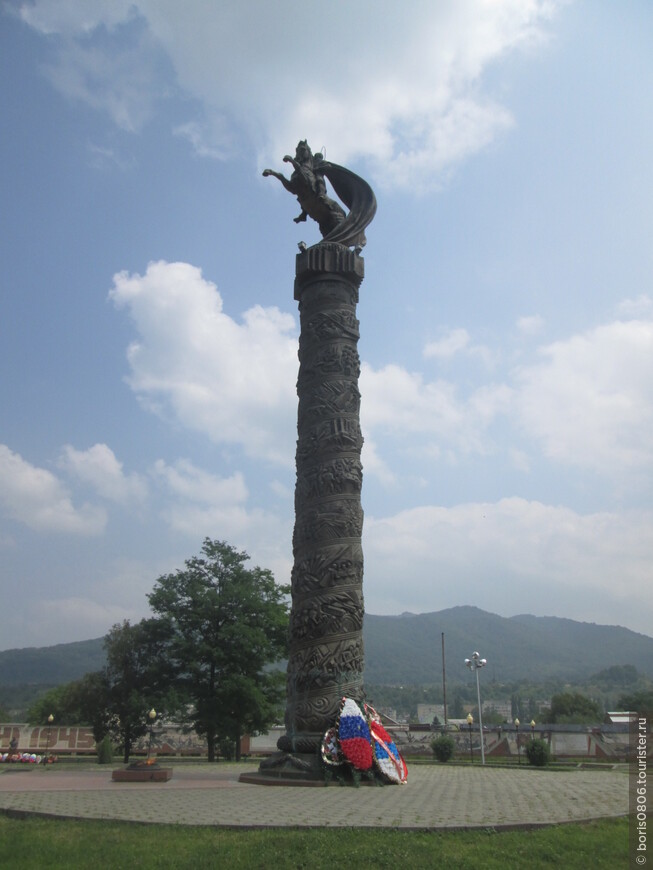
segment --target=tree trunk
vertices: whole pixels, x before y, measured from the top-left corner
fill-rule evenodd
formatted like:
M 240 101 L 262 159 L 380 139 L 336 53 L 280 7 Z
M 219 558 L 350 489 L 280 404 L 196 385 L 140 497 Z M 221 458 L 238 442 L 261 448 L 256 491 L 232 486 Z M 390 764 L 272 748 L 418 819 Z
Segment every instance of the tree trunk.
M 131 748 L 131 737 L 129 731 L 130 730 L 126 730 L 124 736 L 124 744 L 123 763 L 128 764 Z
M 241 729 L 239 724 L 237 730 L 235 737 L 235 757 L 236 761 L 240 761 L 241 757 Z
M 215 762 L 215 734 L 211 733 L 207 733 L 208 757 L 208 762 Z

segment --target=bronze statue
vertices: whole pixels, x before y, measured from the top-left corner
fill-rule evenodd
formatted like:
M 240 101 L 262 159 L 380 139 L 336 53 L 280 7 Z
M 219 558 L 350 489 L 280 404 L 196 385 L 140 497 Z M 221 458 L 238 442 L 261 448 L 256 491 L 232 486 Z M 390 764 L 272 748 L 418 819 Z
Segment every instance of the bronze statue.
M 358 253 L 366 243 L 364 231 L 373 218 L 376 211 L 376 199 L 370 186 L 360 177 L 346 168 L 325 160 L 320 153 L 313 154 L 305 139 L 297 144 L 295 157 L 284 155 L 283 162 L 291 163 L 294 171 L 288 180 L 283 174 L 267 168 L 261 173 L 266 177 L 271 175 L 280 180 L 286 190 L 296 195 L 301 208 L 301 214 L 293 220 L 297 223 L 302 222 L 309 216 L 317 222 L 324 241 L 338 243 L 348 247 L 353 246 Z M 327 195 L 325 177 L 329 179 L 336 193 L 350 210 L 347 215 L 338 203 Z

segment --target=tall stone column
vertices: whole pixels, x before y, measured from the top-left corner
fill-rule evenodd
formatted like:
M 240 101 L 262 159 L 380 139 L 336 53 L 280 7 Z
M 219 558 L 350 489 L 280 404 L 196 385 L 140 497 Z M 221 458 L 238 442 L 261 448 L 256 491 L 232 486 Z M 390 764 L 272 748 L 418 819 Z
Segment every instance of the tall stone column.
M 323 240 L 309 249 L 302 241 L 296 260 L 295 297 L 299 304 L 301 331 L 299 344 L 298 407 L 298 435 L 296 455 L 295 526 L 293 538 L 292 600 L 287 678 L 286 733 L 278 740 L 279 753 L 261 763 L 258 774 L 241 774 L 240 781 L 270 783 L 274 777 L 299 782 L 322 777 L 319 747 L 325 732 L 336 724 L 342 696 L 363 700 L 363 576 L 361 487 L 362 483 L 359 375 L 357 302 L 364 271 L 360 252 L 366 243 L 365 230 L 376 213 L 376 198 L 368 183 L 351 171 L 312 152 L 305 140 L 299 142 L 294 157 L 287 155 L 282 159 L 294 167 L 290 179 L 272 169 L 265 169 L 262 175 L 277 178 L 286 190 L 296 196 L 302 211 L 294 222 L 317 221 Z M 349 210 L 348 214 L 326 193 L 326 178 Z
M 361 487 L 362 483 L 359 376 L 360 364 L 357 348 L 360 327 L 356 316 L 359 286 L 363 278 L 363 259 L 345 245 L 323 241 L 296 256 L 295 298 L 299 303 L 301 327 L 299 347 L 297 473 L 295 497 L 296 518 L 293 539 L 292 603 L 287 681 L 286 733 L 279 741 L 279 749 L 292 754 L 316 754 L 324 732 L 335 723 L 343 695 L 361 700 L 363 692 L 363 575 Z

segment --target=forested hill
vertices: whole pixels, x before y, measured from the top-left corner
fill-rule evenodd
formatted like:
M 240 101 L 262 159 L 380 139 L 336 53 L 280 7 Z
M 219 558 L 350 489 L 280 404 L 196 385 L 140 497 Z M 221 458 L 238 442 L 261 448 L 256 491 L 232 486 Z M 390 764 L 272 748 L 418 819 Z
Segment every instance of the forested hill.
M 559 618 L 522 615 L 505 618 L 468 605 L 432 613 L 385 616 L 366 614 L 364 629 L 366 665 L 365 680 L 370 683 L 391 684 L 440 683 L 442 675 L 442 635 L 444 631 L 447 679 L 455 682 L 469 679 L 463 660 L 476 650 L 489 661 L 483 678 L 503 682 L 525 679 L 540 681 L 553 677 L 574 682 L 614 665 L 634 665 L 640 673 L 653 679 L 653 638 L 616 626 L 605 626 Z M 53 686 L 76 679 L 103 666 L 105 659 L 102 638 L 48 647 L 17 649 L 0 652 L 0 687 L 27 685 Z
M 483 678 L 503 682 L 526 679 L 539 682 L 550 677 L 572 681 L 581 680 L 612 665 L 634 665 L 640 673 L 653 679 L 653 638 L 616 626 L 599 625 L 554 617 L 516 616 L 507 618 L 470 606 L 461 606 L 433 613 L 384 616 L 365 614 L 366 682 L 392 684 L 414 684 L 440 682 L 442 677 L 442 632 L 445 636 L 446 679 L 465 681 L 469 675 L 463 661 L 477 649 L 488 662 Z
M 104 637 L 90 640 L 37 648 L 33 647 L 9 650 L 0 652 L 0 686 L 11 686 L 39 684 L 53 686 L 72 681 L 89 672 L 98 670 L 104 666 L 106 659 L 104 648 Z

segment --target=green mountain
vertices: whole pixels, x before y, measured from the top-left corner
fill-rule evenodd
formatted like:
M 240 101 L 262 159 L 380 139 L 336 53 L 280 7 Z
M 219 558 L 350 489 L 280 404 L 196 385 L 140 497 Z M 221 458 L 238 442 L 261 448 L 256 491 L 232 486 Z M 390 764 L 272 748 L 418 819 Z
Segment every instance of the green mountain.
M 488 662 L 484 675 L 485 679 L 505 682 L 526 679 L 539 683 L 551 677 L 571 682 L 584 679 L 612 665 L 634 665 L 640 674 L 653 678 L 653 638 L 616 626 L 599 625 L 560 618 L 523 615 L 506 618 L 467 605 L 432 613 L 381 617 L 366 613 L 364 629 L 367 682 L 381 684 L 405 684 L 440 683 L 442 676 L 442 632 L 445 636 L 446 679 L 465 681 L 470 675 L 463 662 L 477 649 Z
M 106 659 L 103 643 L 105 638 L 96 639 L 38 648 L 34 647 L 7 650 L 0 652 L 0 687 L 8 687 L 37 684 L 50 687 L 69 682 L 79 678 L 89 672 L 98 670 L 104 666 Z
M 606 626 L 553 617 L 522 615 L 506 618 L 468 605 L 432 613 L 385 616 L 366 614 L 364 626 L 366 665 L 365 680 L 370 683 L 399 685 L 404 684 L 440 683 L 442 675 L 442 632 L 444 636 L 447 680 L 466 682 L 469 676 L 463 660 L 476 650 L 489 661 L 483 678 L 505 682 L 527 679 L 538 683 L 552 677 L 573 682 L 615 665 L 634 665 L 640 674 L 653 678 L 653 638 L 616 626 Z M 29 686 L 45 688 L 71 681 L 102 667 L 105 661 L 103 638 L 40 648 L 14 649 L 0 652 L 0 703 L 8 691 Z

